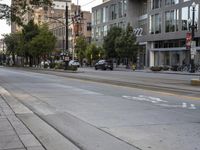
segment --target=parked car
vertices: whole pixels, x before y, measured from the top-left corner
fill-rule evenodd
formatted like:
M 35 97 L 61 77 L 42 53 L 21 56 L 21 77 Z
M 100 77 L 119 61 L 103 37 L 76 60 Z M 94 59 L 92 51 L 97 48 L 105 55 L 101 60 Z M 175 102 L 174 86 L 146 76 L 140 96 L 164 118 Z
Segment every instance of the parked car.
M 75 66 L 80 67 L 80 62 L 79 64 L 78 60 L 70 60 L 68 64 L 70 66 Z
M 99 60 L 95 65 L 95 70 L 99 69 L 106 70 L 108 69 L 113 70 L 113 65 L 112 61 L 108 60 Z

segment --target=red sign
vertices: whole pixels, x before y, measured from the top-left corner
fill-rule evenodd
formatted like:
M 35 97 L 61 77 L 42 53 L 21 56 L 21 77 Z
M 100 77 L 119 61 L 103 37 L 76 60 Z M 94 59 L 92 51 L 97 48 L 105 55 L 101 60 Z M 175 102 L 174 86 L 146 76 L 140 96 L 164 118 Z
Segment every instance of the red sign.
M 186 35 L 186 49 L 190 49 L 191 47 L 192 35 L 189 31 Z

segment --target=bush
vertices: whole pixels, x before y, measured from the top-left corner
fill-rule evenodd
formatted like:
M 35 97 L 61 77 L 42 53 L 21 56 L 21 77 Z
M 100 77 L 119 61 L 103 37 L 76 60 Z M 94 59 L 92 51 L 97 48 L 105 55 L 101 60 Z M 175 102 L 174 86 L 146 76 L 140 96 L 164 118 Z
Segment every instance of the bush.
M 48 64 L 44 64 L 44 68 L 48 68 L 50 66 Z
M 64 69 L 65 64 L 62 62 L 58 63 L 55 63 L 55 69 Z
M 178 65 L 173 65 L 171 68 L 172 71 L 178 71 L 177 68 L 178 70 Z
M 57 63 L 50 63 L 49 67 L 52 69 L 53 68 L 55 68 L 56 64 Z
M 154 66 L 150 68 L 152 72 L 153 71 L 160 71 L 164 68 L 160 66 Z
M 68 67 L 64 69 L 66 70 L 77 71 L 78 67 L 76 66 L 66 66 Z
M 168 66 L 163 66 L 163 70 L 166 71 L 167 71 L 171 68 Z

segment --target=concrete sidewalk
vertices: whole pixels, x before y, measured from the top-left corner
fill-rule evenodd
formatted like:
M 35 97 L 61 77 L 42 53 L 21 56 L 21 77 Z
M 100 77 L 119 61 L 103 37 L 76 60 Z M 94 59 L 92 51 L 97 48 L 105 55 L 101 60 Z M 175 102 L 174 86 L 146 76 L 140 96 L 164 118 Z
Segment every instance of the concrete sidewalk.
M 44 150 L 44 149 L 38 141 L 25 126 L 16 116 L 12 110 L 9 106 L 5 101 L 2 96 L 1 94 L 0 96 L 0 150 Z

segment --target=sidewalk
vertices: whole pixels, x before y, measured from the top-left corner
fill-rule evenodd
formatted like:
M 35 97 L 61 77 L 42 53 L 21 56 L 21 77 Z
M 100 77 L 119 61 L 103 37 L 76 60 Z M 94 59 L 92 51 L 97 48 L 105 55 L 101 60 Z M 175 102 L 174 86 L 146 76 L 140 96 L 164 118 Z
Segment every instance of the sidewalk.
M 16 116 L 12 110 L 5 101 L 2 96 L 1 94 L 0 97 L 0 150 L 45 150 L 37 140 L 25 126 Z

